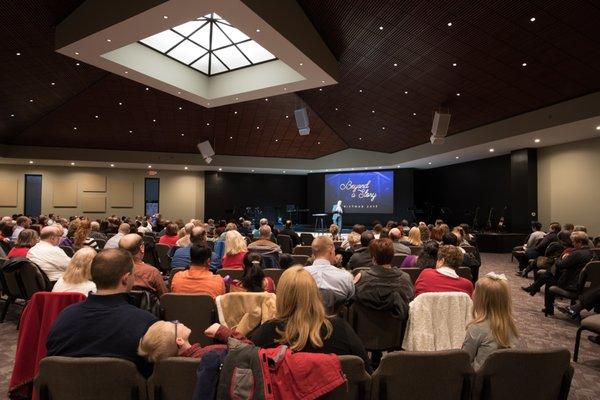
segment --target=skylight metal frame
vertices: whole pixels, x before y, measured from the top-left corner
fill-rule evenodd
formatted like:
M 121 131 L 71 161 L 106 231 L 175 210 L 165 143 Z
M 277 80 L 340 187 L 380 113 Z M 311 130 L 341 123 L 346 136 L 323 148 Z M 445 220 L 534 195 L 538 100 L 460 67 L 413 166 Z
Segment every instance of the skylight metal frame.
M 234 41 L 218 24 L 226 25 L 239 31 L 237 28 L 213 12 L 204 16 L 195 19 L 189 22 L 199 21 L 204 22 L 197 28 L 192 31 L 186 36 L 176 30 L 181 24 L 159 33 L 158 34 L 169 31 L 178 35 L 181 39 L 174 45 L 163 52 L 143 42 L 143 40 L 149 39 L 149 37 L 138 41 L 138 43 L 152 50 L 192 69 L 206 76 L 211 77 L 230 72 L 278 60 L 274 55 L 271 59 L 258 62 L 253 62 L 250 58 L 238 45 L 249 42 L 253 42 L 262 48 L 262 46 L 240 31 L 247 39 L 239 41 Z M 188 64 L 168 54 L 179 46 L 183 44 L 186 40 L 201 48 L 206 52 L 194 59 Z M 231 68 L 214 52 L 224 49 L 235 47 L 243 56 L 249 64 L 236 68 Z M 209 47 L 208 49 L 197 41 L 191 38 L 193 36 L 207 25 L 209 25 Z M 216 27 L 227 39 L 231 44 L 213 48 L 213 31 Z M 199 69 L 191 66 L 205 57 L 208 57 L 208 74 Z M 227 69 L 224 71 L 213 73 L 211 72 L 212 66 L 212 56 Z M 267 52 L 269 51 L 263 48 Z

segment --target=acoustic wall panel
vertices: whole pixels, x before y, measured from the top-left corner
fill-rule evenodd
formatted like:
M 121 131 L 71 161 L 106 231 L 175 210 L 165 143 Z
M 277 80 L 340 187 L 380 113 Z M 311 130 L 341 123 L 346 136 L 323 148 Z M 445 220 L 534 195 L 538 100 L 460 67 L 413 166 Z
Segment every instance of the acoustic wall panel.
M 109 196 L 110 200 L 110 207 L 117 208 L 134 208 L 134 184 L 132 181 L 111 179 L 109 188 L 110 190 Z
M 102 213 L 106 212 L 106 199 L 105 195 L 87 194 L 83 194 L 82 199 L 82 211 L 85 213 Z
M 57 180 L 54 182 L 53 193 L 53 207 L 77 207 L 77 182 L 73 180 Z
M 5 207 L 16 207 L 18 202 L 18 179 L 0 179 L 0 206 Z
M 106 186 L 107 180 L 106 176 L 94 174 L 86 174 L 83 180 L 82 185 L 82 192 L 106 192 Z

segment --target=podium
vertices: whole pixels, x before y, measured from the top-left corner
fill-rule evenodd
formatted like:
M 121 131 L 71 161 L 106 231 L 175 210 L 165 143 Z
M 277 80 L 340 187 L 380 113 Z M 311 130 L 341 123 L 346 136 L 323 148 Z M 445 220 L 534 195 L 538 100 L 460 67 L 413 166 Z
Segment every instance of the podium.
M 325 218 L 329 215 L 326 213 L 317 213 L 312 215 L 315 219 L 315 232 L 319 232 L 324 233 L 325 231 Z

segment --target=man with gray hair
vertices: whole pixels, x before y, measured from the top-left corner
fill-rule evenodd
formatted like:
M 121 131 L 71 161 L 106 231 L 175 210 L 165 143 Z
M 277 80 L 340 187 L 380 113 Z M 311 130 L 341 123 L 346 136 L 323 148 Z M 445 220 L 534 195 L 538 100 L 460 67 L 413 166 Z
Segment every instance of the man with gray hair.
M 253 242 L 248 245 L 248 251 L 259 253 L 263 256 L 266 268 L 279 268 L 279 254 L 282 252 L 280 246 L 276 244 L 271 240 L 272 232 L 269 225 L 265 224 L 260 227 L 259 230 L 260 235 L 258 240 Z
M 55 226 L 47 226 L 42 228 L 40 235 L 40 240 L 37 244 L 30 248 L 27 254 L 27 258 L 38 265 L 46 274 L 51 282 L 57 281 L 63 274 L 71 260 L 62 249 L 58 247 L 61 237 L 61 231 Z
M 194 226 L 195 225 L 191 221 L 184 225 L 184 227 L 185 235 L 179 239 L 176 243 L 176 246 L 181 247 L 186 247 L 190 245 L 190 235 Z
M 268 225 L 268 219 L 264 218 L 261 218 L 259 221 L 259 226 L 258 228 L 253 230 L 252 234 L 253 236 L 253 238 L 258 239 L 260 236 L 260 227 L 265 226 L 263 225 Z
M 404 244 L 400 242 L 402 238 L 403 234 L 401 230 L 398 228 L 392 228 L 389 232 L 389 237 L 393 242 L 395 254 L 403 254 L 410 255 L 411 251 L 409 247 Z
M 107 241 L 107 237 L 104 233 L 100 232 L 100 224 L 96 221 L 92 221 L 90 225 L 91 227 L 91 231 L 89 235 L 91 238 L 96 239 Z
M 114 249 L 119 248 L 119 242 L 122 237 L 130 233 L 130 225 L 126 223 L 123 223 L 119 225 L 118 233 L 109 239 L 106 243 L 103 249 L 116 248 Z

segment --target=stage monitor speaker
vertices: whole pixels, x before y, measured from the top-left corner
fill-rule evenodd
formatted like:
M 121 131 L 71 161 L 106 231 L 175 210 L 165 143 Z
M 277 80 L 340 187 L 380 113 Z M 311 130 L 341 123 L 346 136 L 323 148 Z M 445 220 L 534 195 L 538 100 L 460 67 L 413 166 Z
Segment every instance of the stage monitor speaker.
M 295 118 L 299 133 L 301 136 L 308 135 L 310 132 L 309 121 L 306 108 L 301 108 L 294 111 Z
M 451 116 L 451 114 L 441 113 L 436 111 L 434 115 L 432 127 L 431 129 L 432 137 L 441 138 L 445 137 L 447 134 Z M 433 144 L 433 139 L 432 142 Z
M 209 141 L 205 141 L 197 144 L 198 149 L 202 155 L 202 156 L 207 164 L 209 164 L 212 162 L 212 158 L 215 154 L 215 153 Z

